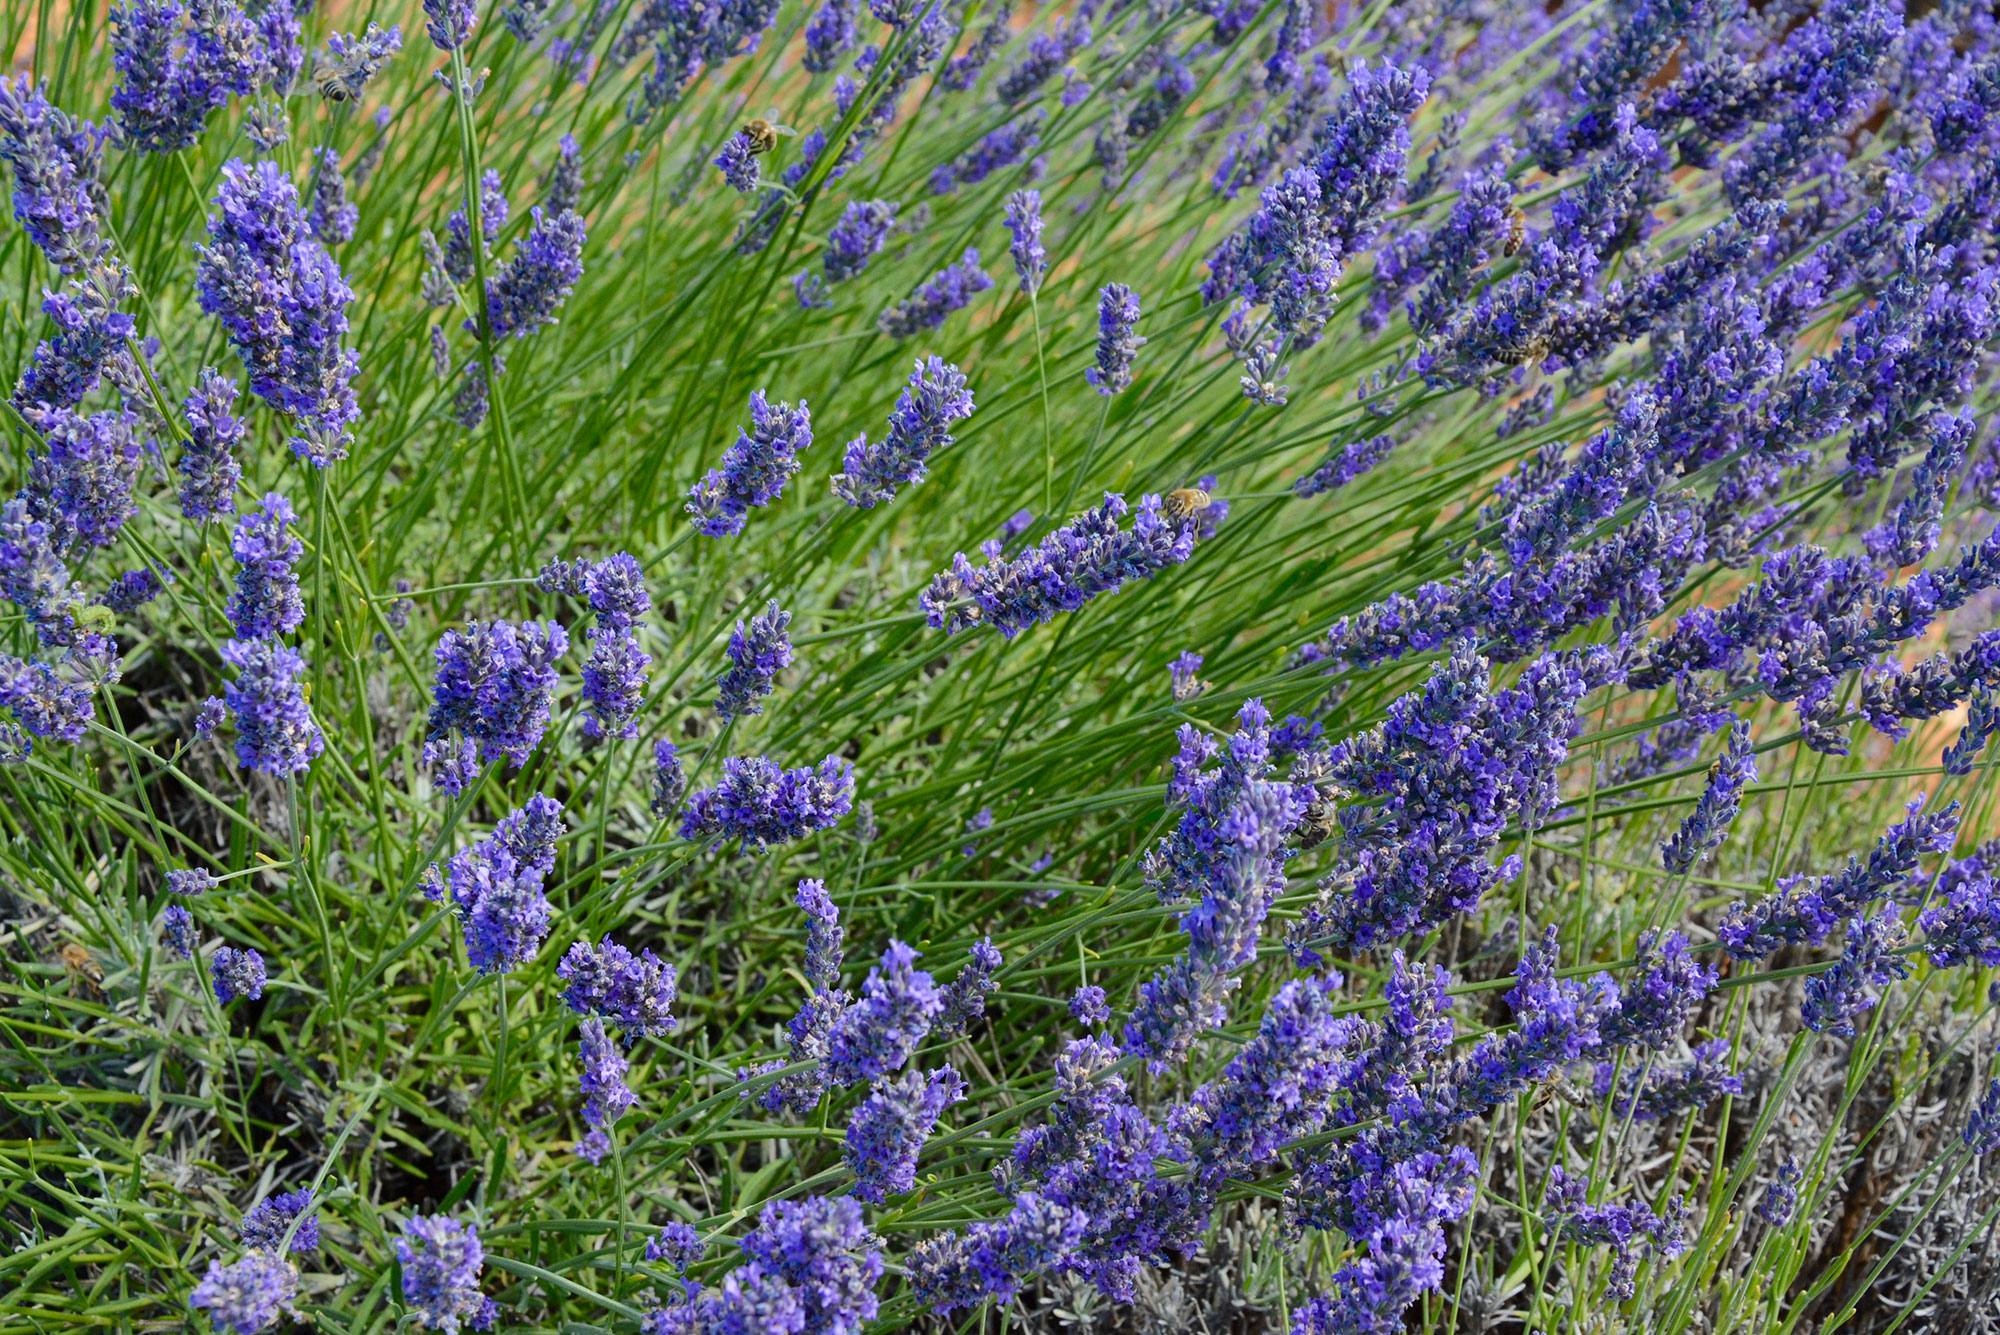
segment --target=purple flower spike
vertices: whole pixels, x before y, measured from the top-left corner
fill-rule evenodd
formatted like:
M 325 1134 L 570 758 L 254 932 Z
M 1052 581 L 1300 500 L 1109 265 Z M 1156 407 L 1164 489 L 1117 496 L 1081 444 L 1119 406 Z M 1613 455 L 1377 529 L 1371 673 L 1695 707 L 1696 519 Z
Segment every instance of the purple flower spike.
M 1012 237 L 1010 249 L 1015 263 L 1021 291 L 1032 294 L 1039 289 L 1046 271 L 1046 253 L 1042 244 L 1043 224 L 1040 192 L 1031 189 L 1015 191 L 1009 198 L 1005 207 L 1005 225 Z
M 567 633 L 558 622 L 514 624 L 498 620 L 490 623 L 471 622 L 464 632 L 445 630 L 435 653 L 437 673 L 424 755 L 436 785 L 454 796 L 476 777 L 479 768 L 505 758 L 517 769 L 525 763 L 545 732 L 557 672 L 555 664 L 568 649 Z
M 1158 495 L 1143 496 L 1131 529 L 1120 528 L 1118 522 L 1129 510 L 1121 496 L 1107 492 L 1103 505 L 1046 535 L 1040 542 L 1009 561 L 992 555 L 985 566 L 976 568 L 962 552 L 957 555 L 951 570 L 939 573 L 919 600 L 930 625 L 952 634 L 982 624 L 995 626 L 1007 639 L 1065 612 L 1074 612 L 1097 596 L 1186 561 L 1195 548 L 1200 507 L 1184 499 L 1201 493 L 1179 491 L 1164 500 Z
M 711 471 L 690 492 L 686 509 L 701 533 L 711 537 L 731 536 L 742 532 L 749 509 L 771 505 L 782 495 L 786 482 L 802 466 L 796 456 L 812 444 L 811 417 L 806 402 L 770 404 L 760 389 L 749 396 L 752 424 L 724 454 L 721 469 Z
M 837 1086 L 876 1080 L 903 1067 L 943 1014 L 944 998 L 929 973 L 914 967 L 919 952 L 892 938 L 877 967 L 871 970 L 858 999 L 841 1014 L 830 1036 L 827 1057 L 827 1075 Z
M 851 506 L 868 509 L 893 499 L 898 487 L 924 480 L 930 455 L 954 443 L 950 424 L 970 417 L 976 404 L 963 373 L 937 356 L 921 359 L 890 415 L 887 434 L 880 444 L 870 445 L 865 434 L 846 445 L 843 472 L 832 477 L 833 491 Z
M 277 410 L 295 418 L 301 433 L 289 442 L 299 457 L 321 468 L 345 457 L 360 413 L 351 384 L 359 362 L 341 343 L 348 329 L 346 306 L 354 297 L 324 246 L 311 235 L 294 186 L 273 161 L 250 165 L 234 159 L 223 167 L 223 178 L 208 225 L 209 243 L 195 246 L 201 309 L 219 318 L 250 374 L 251 390 Z
M 225 687 L 224 700 L 238 728 L 236 755 L 240 766 L 272 775 L 302 774 L 325 747 L 324 734 L 313 719 L 304 694 L 305 660 L 294 650 L 272 640 L 228 640 L 220 650 L 224 663 L 237 670 L 237 678 Z
M 1109 396 L 1120 392 L 1131 385 L 1131 369 L 1138 350 L 1148 341 L 1134 332 L 1141 310 L 1139 298 L 1128 286 L 1114 282 L 1100 290 L 1099 335 L 1096 365 L 1085 370 L 1085 379 L 1102 395 Z
M 778 674 L 790 665 L 794 654 L 787 632 L 792 616 L 771 599 L 764 613 L 754 616 L 747 627 L 739 620 L 726 649 L 732 666 L 720 675 L 715 709 L 722 718 L 729 719 L 762 713 L 761 699 L 773 692 Z
M 273 1195 L 257 1203 L 243 1217 L 239 1234 L 244 1246 L 274 1255 L 278 1254 L 284 1235 L 295 1219 L 302 1219 L 292 1237 L 289 1250 L 295 1252 L 310 1252 L 318 1247 L 320 1240 L 319 1219 L 311 1213 L 313 1204 L 312 1191 L 307 1189 Z
M 739 131 L 725 145 L 713 162 L 720 170 L 726 182 L 739 193 L 748 194 L 756 190 L 760 183 L 760 168 L 756 152 L 756 140 L 746 131 Z
M 968 248 L 958 262 L 942 269 L 905 301 L 882 311 L 878 318 L 878 326 L 884 334 L 893 339 L 906 339 L 924 330 L 939 328 L 950 315 L 966 306 L 974 295 L 992 289 L 993 281 L 981 266 L 977 248 Z
M 764 757 L 731 757 L 725 760 L 723 778 L 714 787 L 698 791 L 689 798 L 680 828 L 681 838 L 692 840 L 713 837 L 719 842 L 739 838 L 743 850 L 764 850 L 832 827 L 853 808 L 853 764 L 831 755 L 818 765 L 785 769 Z
M 413 1215 L 406 1221 L 394 1247 L 402 1270 L 403 1298 L 419 1315 L 426 1327 L 455 1335 L 463 1323 L 478 1331 L 490 1328 L 496 1315 L 496 1304 L 480 1293 L 479 1284 L 484 1255 L 475 1226 L 450 1217 Z
M 947 1108 L 965 1097 L 966 1083 L 950 1065 L 928 1073 L 908 1069 L 900 1079 L 882 1081 L 851 1115 L 846 1136 L 846 1163 L 857 1179 L 853 1194 L 861 1199 L 879 1204 L 914 1187 L 917 1162 L 923 1143 Z
M 253 1000 L 261 999 L 266 981 L 266 967 L 261 954 L 253 948 L 238 948 L 223 946 L 217 948 L 211 960 L 210 970 L 213 988 L 217 1001 L 226 1004 L 237 997 Z
M 254 1249 L 238 1261 L 227 1266 L 212 1260 L 205 1275 L 189 1297 L 190 1307 L 206 1312 L 215 1330 L 236 1335 L 255 1335 L 274 1326 L 287 1314 L 294 1314 L 299 1285 L 298 1269 L 290 1260 Z
M 274 492 L 265 495 L 260 508 L 239 518 L 231 540 L 232 554 L 238 563 L 236 590 L 224 608 L 238 637 L 245 639 L 271 639 L 294 632 L 303 623 L 305 612 L 295 568 L 305 548 L 292 529 L 298 517 L 286 498 Z
M 532 227 L 504 269 L 487 280 L 488 314 L 494 339 L 524 338 L 555 321 L 555 315 L 583 273 L 581 258 L 587 230 L 581 217 L 572 210 L 549 216 L 539 204 L 531 209 Z M 477 333 L 476 323 L 467 321 L 467 329 Z
M 605 1018 L 633 1038 L 659 1036 L 673 1031 L 679 1023 L 670 1010 L 676 998 L 678 977 L 675 967 L 658 959 L 649 948 L 635 955 L 607 934 L 595 949 L 586 940 L 574 943 L 556 969 L 556 976 L 568 984 L 562 995 L 564 1003 L 577 1014 Z

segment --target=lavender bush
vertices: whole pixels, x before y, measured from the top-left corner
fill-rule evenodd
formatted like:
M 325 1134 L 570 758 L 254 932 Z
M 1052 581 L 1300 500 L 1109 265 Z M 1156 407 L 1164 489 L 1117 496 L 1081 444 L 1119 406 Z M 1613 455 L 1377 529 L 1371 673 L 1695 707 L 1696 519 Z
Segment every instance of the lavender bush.
M 2000 443 L 2000 23 L 1963 0 L 1472 5 L 952 0 L 319 3 L 297 0 L 23 0 L 0 16 L 13 71 L 0 82 L 9 497 L 0 509 L 0 1219 L 0 1311 L 27 1328 L 605 1331 L 625 1335 L 862 1335 L 869 1332 L 2000 1332 Z

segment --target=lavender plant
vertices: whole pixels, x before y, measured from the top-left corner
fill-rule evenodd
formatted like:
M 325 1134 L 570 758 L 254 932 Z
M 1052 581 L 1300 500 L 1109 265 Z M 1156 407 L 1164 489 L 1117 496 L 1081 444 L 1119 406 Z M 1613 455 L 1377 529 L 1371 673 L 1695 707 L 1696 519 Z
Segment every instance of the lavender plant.
M 0 83 L 0 330 L 12 475 L 0 509 L 0 1121 L 3 1310 L 34 1328 L 581 1330 L 701 1335 L 1238 1330 L 1350 1333 L 1992 1330 L 2000 1301 L 2000 761 L 2000 446 L 1992 432 L 2000 265 L 2000 26 L 1965 3 L 1187 4 L 758 0 L 316 6 L 284 0 L 25 1 L 0 17 L 14 68 Z

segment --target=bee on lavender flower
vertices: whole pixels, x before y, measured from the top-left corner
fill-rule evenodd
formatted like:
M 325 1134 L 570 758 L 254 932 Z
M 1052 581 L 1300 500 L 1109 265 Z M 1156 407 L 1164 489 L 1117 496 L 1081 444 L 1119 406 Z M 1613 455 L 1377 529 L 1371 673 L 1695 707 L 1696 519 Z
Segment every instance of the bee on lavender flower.
M 328 102 L 342 103 L 351 99 L 348 72 L 337 66 L 326 65 L 320 67 L 315 74 L 319 94 Z
M 1336 784 L 1317 789 L 1302 816 L 1298 828 L 1298 844 L 1303 851 L 1317 847 L 1338 830 L 1339 802 L 1350 794 Z
M 1174 490 L 1164 498 L 1164 511 L 1170 519 L 1178 523 L 1188 523 L 1209 506 L 1212 496 L 1206 491 L 1196 486 Z
M 1504 257 L 1513 257 L 1524 247 L 1526 235 L 1526 217 L 1522 211 L 1516 209 L 1511 212 L 1508 234 L 1502 248 Z
M 774 107 L 762 117 L 755 117 L 746 122 L 741 132 L 749 140 L 749 152 L 754 156 L 766 154 L 775 148 L 779 137 L 795 137 L 799 134 L 795 129 L 777 122 L 777 112 Z

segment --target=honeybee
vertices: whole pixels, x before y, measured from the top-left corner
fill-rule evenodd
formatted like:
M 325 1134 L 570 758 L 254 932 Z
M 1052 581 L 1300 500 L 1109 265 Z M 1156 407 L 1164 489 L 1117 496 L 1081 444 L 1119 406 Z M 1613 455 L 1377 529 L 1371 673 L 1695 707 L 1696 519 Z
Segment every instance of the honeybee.
M 103 979 L 103 971 L 86 947 L 76 942 L 67 942 L 59 950 L 59 959 L 66 973 L 81 980 L 89 991 L 96 992 Z
M 1509 232 L 1503 246 L 1503 255 L 1510 257 L 1516 255 L 1524 245 L 1526 217 L 1519 209 L 1512 211 L 1509 223 Z
M 1337 830 L 1338 801 L 1346 792 L 1334 785 L 1317 791 L 1303 814 L 1299 827 L 1299 845 L 1302 850 L 1308 850 L 1317 846 Z
M 1212 502 L 1209 493 L 1201 489 L 1191 487 L 1175 490 L 1165 498 L 1164 509 L 1170 519 L 1181 522 L 1189 521 Z
M 351 84 L 349 71 L 342 66 L 321 65 L 315 75 L 319 94 L 329 102 L 340 103 L 352 100 L 356 93 Z
M 750 152 L 753 156 L 768 153 L 775 147 L 779 136 L 794 137 L 799 133 L 794 129 L 776 122 L 776 112 L 774 108 L 764 116 L 750 119 L 742 128 L 742 133 L 750 139 Z

